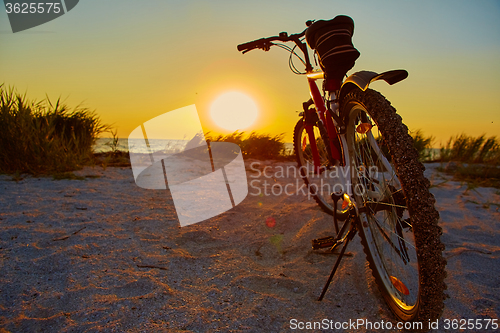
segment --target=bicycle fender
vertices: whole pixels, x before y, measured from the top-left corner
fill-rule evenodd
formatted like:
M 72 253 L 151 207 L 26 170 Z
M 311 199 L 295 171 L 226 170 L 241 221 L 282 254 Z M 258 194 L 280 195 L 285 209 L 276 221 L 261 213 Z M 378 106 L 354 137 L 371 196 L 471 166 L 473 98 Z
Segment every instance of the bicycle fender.
M 343 83 L 340 92 L 340 101 L 353 89 L 357 87 L 365 92 L 371 82 L 378 80 L 382 80 L 386 81 L 390 86 L 405 79 L 408 77 L 408 72 L 405 70 L 399 69 L 401 70 L 393 70 L 381 73 L 381 74 L 369 71 L 360 71 L 353 74 L 348 77 Z

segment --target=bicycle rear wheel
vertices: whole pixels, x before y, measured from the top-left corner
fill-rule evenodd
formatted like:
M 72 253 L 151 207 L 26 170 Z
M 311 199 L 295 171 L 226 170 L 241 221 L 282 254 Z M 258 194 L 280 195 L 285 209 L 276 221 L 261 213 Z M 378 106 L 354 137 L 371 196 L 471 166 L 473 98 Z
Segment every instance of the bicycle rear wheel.
M 424 167 L 420 162 L 407 128 L 396 111 L 382 95 L 370 89 L 364 92 L 356 88 L 342 100 L 342 109 L 347 121 L 346 137 L 352 171 L 352 180 L 355 200 L 359 211 L 359 230 L 362 242 L 371 270 L 387 304 L 398 318 L 405 321 L 420 321 L 435 320 L 441 315 L 444 306 L 445 272 L 445 261 L 442 256 L 443 246 L 440 240 L 441 229 L 438 225 L 439 214 L 434 207 L 434 198 L 428 189 L 430 183 L 423 175 Z
M 322 123 L 318 122 L 313 125 L 314 136 L 319 156 L 320 164 L 319 173 L 315 171 L 312 149 L 309 137 L 305 127 L 305 121 L 301 118 L 297 123 L 294 130 L 294 149 L 297 160 L 300 175 L 303 179 L 311 195 L 322 209 L 322 210 L 331 215 L 333 214 L 333 201 L 330 195 L 333 191 L 341 190 L 340 175 L 340 171 L 335 169 L 329 153 L 330 146 L 327 132 Z

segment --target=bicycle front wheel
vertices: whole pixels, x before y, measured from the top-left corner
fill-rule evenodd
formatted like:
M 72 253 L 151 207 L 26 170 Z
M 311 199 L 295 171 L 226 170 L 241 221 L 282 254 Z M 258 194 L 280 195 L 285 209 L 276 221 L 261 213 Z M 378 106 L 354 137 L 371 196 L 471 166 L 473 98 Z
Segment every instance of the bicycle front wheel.
M 362 91 L 356 88 L 342 100 L 342 108 L 347 121 L 346 137 L 350 162 L 353 169 L 351 174 L 355 201 L 359 211 L 359 230 L 362 242 L 371 270 L 387 304 L 398 318 L 405 321 L 421 321 L 436 320 L 443 312 L 445 267 L 446 262 L 442 256 L 443 246 L 440 240 L 441 229 L 438 225 L 439 215 L 434 206 L 435 199 L 428 189 L 430 184 L 423 174 L 424 168 L 420 162 L 407 128 L 396 111 L 382 95 L 372 90 Z

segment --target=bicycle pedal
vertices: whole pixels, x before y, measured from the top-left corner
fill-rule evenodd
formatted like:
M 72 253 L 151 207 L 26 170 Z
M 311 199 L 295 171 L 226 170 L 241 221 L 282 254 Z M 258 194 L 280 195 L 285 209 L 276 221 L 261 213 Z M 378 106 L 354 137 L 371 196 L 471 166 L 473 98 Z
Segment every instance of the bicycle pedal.
M 314 250 L 322 248 L 332 247 L 336 242 L 336 238 L 332 236 L 330 236 L 326 237 L 317 239 L 314 239 L 310 242 L 312 242 L 312 247 Z

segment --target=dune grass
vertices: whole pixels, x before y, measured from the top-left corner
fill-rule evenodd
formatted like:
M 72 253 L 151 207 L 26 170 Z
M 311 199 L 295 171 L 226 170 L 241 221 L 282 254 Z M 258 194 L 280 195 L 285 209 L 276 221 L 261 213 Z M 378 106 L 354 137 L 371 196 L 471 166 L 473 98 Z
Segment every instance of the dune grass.
M 467 165 L 460 165 L 454 170 L 450 172 L 454 177 L 455 180 L 462 181 L 467 183 L 475 187 L 489 187 L 500 188 L 500 168 L 494 165 L 474 164 Z
M 440 148 L 440 160 L 444 162 L 451 161 L 456 161 L 466 163 L 483 163 L 495 165 L 500 165 L 500 142 L 495 136 L 488 138 L 484 135 L 477 137 L 468 136 L 465 133 L 457 136 L 450 138 L 446 145 Z
M 450 138 L 446 145 L 440 148 L 440 161 L 448 163 L 446 167 L 442 167 L 440 170 L 452 175 L 455 180 L 467 182 L 470 186 L 479 186 L 500 188 L 500 143 L 495 136 L 487 138 L 484 134 L 478 137 L 474 137 L 463 134 L 457 136 Z
M 239 145 L 245 158 L 262 159 L 288 160 L 293 158 L 293 152 L 288 151 L 285 146 L 284 139 L 284 133 L 273 136 L 269 134 L 253 132 L 247 135 L 243 132 L 237 131 L 227 135 L 212 136 L 209 132 L 204 135 L 208 141 L 219 142 L 231 142 Z
M 426 137 L 423 132 L 420 128 L 419 130 L 409 133 L 413 139 L 414 145 L 419 155 L 419 159 L 424 162 L 431 161 L 435 158 L 432 148 L 433 143 L 435 139 L 433 136 Z
M 99 134 L 109 130 L 108 126 L 102 124 L 95 113 L 85 108 L 78 107 L 71 109 L 58 99 L 54 104 L 48 99 L 40 101 L 31 101 L 11 88 L 0 85 L 0 173 L 56 174 L 78 169 L 93 161 L 92 148 Z
M 418 152 L 420 160 L 426 162 L 436 161 L 445 162 L 455 161 L 453 162 L 481 164 L 500 165 L 500 141 L 494 136 L 488 138 L 484 135 L 477 137 L 470 136 L 465 134 L 458 135 L 450 138 L 446 144 L 441 146 L 438 154 L 433 154 L 432 149 L 435 138 L 432 136 L 425 136 L 421 130 L 410 133 L 414 141 L 414 145 Z

